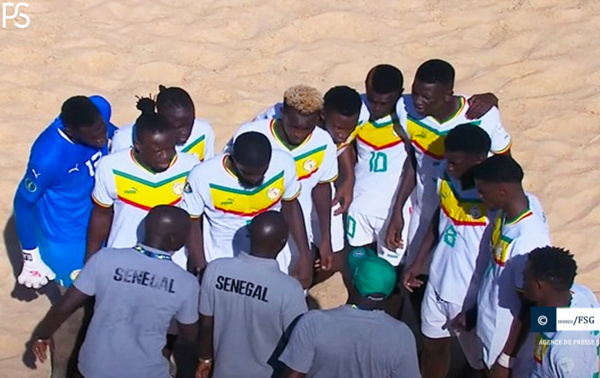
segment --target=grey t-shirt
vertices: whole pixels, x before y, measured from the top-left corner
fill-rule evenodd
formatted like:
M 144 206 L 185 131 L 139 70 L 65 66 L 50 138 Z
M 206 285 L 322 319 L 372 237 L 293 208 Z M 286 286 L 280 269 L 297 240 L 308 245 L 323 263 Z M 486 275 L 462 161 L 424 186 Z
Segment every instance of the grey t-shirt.
M 214 317 L 213 347 L 214 351 L 214 378 L 225 377 L 229 378 L 242 377 L 270 377 L 273 373 L 273 365 L 277 363 L 277 348 L 286 330 L 297 317 L 307 311 L 307 307 L 302 287 L 297 280 L 281 272 L 275 260 L 255 257 L 242 252 L 237 257 L 217 259 L 208 264 L 202 281 L 199 310 L 202 315 Z
M 132 248 L 122 249 L 106 248 L 96 253 L 85 265 L 74 284 L 77 289 L 86 294 L 95 297 L 94 313 L 79 355 L 79 369 L 84 376 L 96 378 L 120 378 L 124 377 L 157 378 L 169 378 L 168 363 L 161 353 L 166 341 L 167 329 L 172 318 L 183 324 L 194 324 L 198 319 L 197 305 L 198 307 L 199 286 L 195 277 L 185 271 L 171 261 L 149 257 Z M 144 249 L 154 252 L 162 252 L 145 246 Z
M 279 359 L 292 369 L 311 378 L 321 378 L 342 377 L 346 378 L 393 377 L 420 378 L 415 339 L 409 328 L 403 323 L 394 319 L 382 311 L 369 311 L 356 309 L 346 305 L 332 310 L 313 310 L 304 315 L 293 330 L 289 343 Z

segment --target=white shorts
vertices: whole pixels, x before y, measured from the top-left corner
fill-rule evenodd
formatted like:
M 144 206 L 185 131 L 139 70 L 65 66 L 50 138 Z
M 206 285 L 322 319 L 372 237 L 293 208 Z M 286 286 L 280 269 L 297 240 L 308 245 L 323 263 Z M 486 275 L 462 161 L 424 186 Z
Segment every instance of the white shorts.
M 334 215 L 334 212 L 340 207 L 339 204 L 335 206 L 332 206 L 331 221 L 331 243 L 333 252 L 339 252 L 343 250 L 345 244 L 344 231 L 343 216 L 342 214 Z M 315 210 L 313 209 L 311 220 L 312 220 L 312 230 L 313 238 L 312 242 L 318 246 L 321 241 L 320 227 L 317 214 Z
M 449 323 L 463 311 L 462 306 L 454 303 L 448 302 L 439 297 L 432 285 L 428 283 L 426 287 L 421 309 L 421 317 L 422 321 L 421 328 L 422 333 L 428 338 L 435 339 L 447 338 L 453 336 L 457 337 L 462 350 L 470 366 L 475 369 L 479 370 L 483 369 L 482 352 L 482 344 L 477 335 L 474 329 L 470 331 L 457 333 L 451 332 L 448 328 Z
M 363 214 L 357 211 L 351 207 L 348 214 L 346 233 L 349 244 L 353 247 L 361 247 L 376 242 L 378 255 L 386 260 L 396 267 L 400 264 L 404 256 L 406 250 L 405 246 L 394 251 L 390 250 L 386 246 L 385 238 L 388 224 L 387 219 Z M 407 204 L 404 208 L 404 219 L 410 219 L 410 204 L 407 200 Z M 402 239 L 407 241 L 408 232 L 408 228 L 404 227 L 402 234 Z

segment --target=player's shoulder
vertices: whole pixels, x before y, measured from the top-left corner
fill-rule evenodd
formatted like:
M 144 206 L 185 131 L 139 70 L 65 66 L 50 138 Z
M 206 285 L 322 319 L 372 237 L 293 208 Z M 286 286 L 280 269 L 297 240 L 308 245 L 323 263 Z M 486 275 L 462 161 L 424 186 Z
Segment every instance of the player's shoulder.
M 263 134 L 268 135 L 269 130 L 272 119 L 263 119 L 259 120 L 253 121 L 242 124 L 238 129 L 235 134 L 236 137 L 246 132 L 258 132 Z
M 132 123 L 117 128 L 115 131 L 113 138 L 117 137 L 121 138 L 129 136 L 130 137 L 132 136 L 134 124 Z
M 282 168 L 286 169 L 291 167 L 295 167 L 295 161 L 291 155 L 287 152 L 277 149 L 273 149 L 272 152 L 270 167 L 277 168 Z
M 313 132 L 313 136 L 315 139 L 319 144 L 324 144 L 329 148 L 334 148 L 335 150 L 335 144 L 329 133 L 325 130 L 320 127 L 317 126 Z
M 200 162 L 199 158 L 195 154 L 191 154 L 182 152 L 177 152 L 177 158 L 180 165 L 186 168 L 190 169 L 199 164 Z
M 102 157 L 99 162 L 99 165 L 114 167 L 122 166 L 132 160 L 131 153 L 131 149 L 125 149 L 127 150 L 122 150 Z
M 189 175 L 190 179 L 197 179 L 203 181 L 207 181 L 206 178 L 213 178 L 216 172 L 223 170 L 224 159 L 226 155 L 222 153 L 195 165 L 192 169 Z
M 31 153 L 36 154 L 48 155 L 52 158 L 61 155 L 61 153 L 74 147 L 75 145 L 65 133 L 61 126 L 62 124 L 58 118 L 57 118 L 37 137 L 32 146 Z
M 572 302 L 570 307 L 592 308 L 596 308 L 600 306 L 596 297 L 592 290 L 585 286 L 580 284 L 574 283 L 571 288 Z
M 214 132 L 212 126 L 208 120 L 204 119 L 195 119 L 194 122 L 193 126 L 193 130 L 196 130 L 205 135 L 210 135 L 214 134 Z

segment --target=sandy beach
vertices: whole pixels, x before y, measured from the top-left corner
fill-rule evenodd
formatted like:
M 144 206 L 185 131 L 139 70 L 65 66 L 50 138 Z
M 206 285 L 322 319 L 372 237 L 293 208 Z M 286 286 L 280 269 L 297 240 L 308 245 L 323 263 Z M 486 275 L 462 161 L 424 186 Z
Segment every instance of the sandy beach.
M 325 91 L 335 84 L 348 84 L 362 92 L 365 73 L 376 63 L 391 63 L 404 72 L 406 93 L 410 91 L 413 75 L 420 62 L 435 57 L 451 61 L 457 72 L 456 93 L 497 93 L 504 125 L 514 138 L 513 154 L 526 168 L 526 188 L 540 198 L 549 218 L 554 243 L 572 249 L 580 266 L 577 281 L 600 292 L 599 257 L 593 236 L 600 234 L 600 148 L 600 38 L 600 2 L 589 0 L 560 1 L 556 0 L 416 0 L 380 2 L 363 0 L 301 1 L 283 0 L 193 1 L 33 0 L 22 10 L 32 19 L 27 29 L 17 29 L 9 19 L 5 29 L 0 29 L 1 56 L 0 63 L 0 164 L 5 178 L 0 182 L 0 221 L 4 229 L 0 265 L 0 377 L 45 377 L 49 371 L 48 362 L 31 371 L 22 361 L 24 345 L 33 327 L 50 306 L 46 295 L 36 296 L 22 289 L 15 291 L 15 263 L 20 258 L 11 215 L 15 188 L 22 176 L 32 142 L 54 117 L 65 99 L 76 94 L 103 94 L 113 105 L 113 123 L 123 125 L 137 117 L 134 96 L 157 92 L 159 84 L 186 88 L 196 103 L 197 117 L 209 119 L 217 133 L 217 148 L 221 148 L 236 127 L 279 99 L 286 87 L 303 82 Z M 322 306 L 332 307 L 345 301 L 341 280 L 336 277 L 311 290 Z

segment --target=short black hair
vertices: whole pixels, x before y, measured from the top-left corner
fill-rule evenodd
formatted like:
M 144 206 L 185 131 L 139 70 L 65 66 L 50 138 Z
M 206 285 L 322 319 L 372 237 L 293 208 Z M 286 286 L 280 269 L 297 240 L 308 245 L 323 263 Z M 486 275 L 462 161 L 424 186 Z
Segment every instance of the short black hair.
M 455 75 L 455 71 L 451 64 L 445 61 L 438 59 L 433 59 L 425 62 L 419 67 L 416 73 L 416 79 L 421 82 L 428 84 L 440 84 L 452 87 L 454 85 Z
M 486 131 L 474 124 L 460 124 L 454 128 L 446 135 L 444 143 L 445 150 L 451 152 L 461 152 L 473 155 L 481 155 L 486 156 L 491 147 L 491 140 Z
M 267 167 L 270 162 L 272 154 L 272 147 L 267 137 L 260 133 L 251 131 L 240 134 L 235 140 L 233 146 L 232 156 L 235 162 L 248 167 Z
M 401 72 L 397 67 L 387 64 L 381 64 L 372 68 L 370 72 L 372 88 L 376 93 L 382 94 L 386 94 L 398 91 L 399 93 L 403 88 L 403 76 Z
M 182 108 L 192 110 L 194 110 L 194 104 L 188 92 L 183 89 L 179 87 L 166 87 L 162 85 L 159 85 L 159 92 L 156 99 L 156 107 L 159 113 L 163 111 L 170 108 Z
M 59 117 L 63 125 L 68 125 L 69 127 L 76 128 L 93 125 L 101 115 L 99 110 L 93 102 L 87 96 L 73 96 L 66 100 L 61 107 L 61 112 Z
M 140 110 L 142 114 L 135 120 L 135 139 L 139 141 L 141 136 L 145 133 L 162 133 L 173 130 L 168 121 L 164 116 L 159 114 L 154 111 L 154 101 L 146 97 L 138 99 L 137 106 L 138 110 Z
M 362 101 L 358 92 L 354 89 L 347 86 L 335 86 L 327 91 L 324 97 L 324 110 L 334 112 L 346 116 L 351 116 L 359 113 L 362 105 Z
M 522 167 L 509 155 L 495 155 L 488 158 L 474 168 L 474 179 L 495 183 L 522 183 L 524 175 Z
M 535 249 L 529 253 L 528 260 L 531 273 L 536 280 L 549 283 L 555 290 L 569 290 L 573 284 L 577 271 L 577 265 L 572 254 L 568 250 L 558 247 L 550 246 L 546 246 Z

